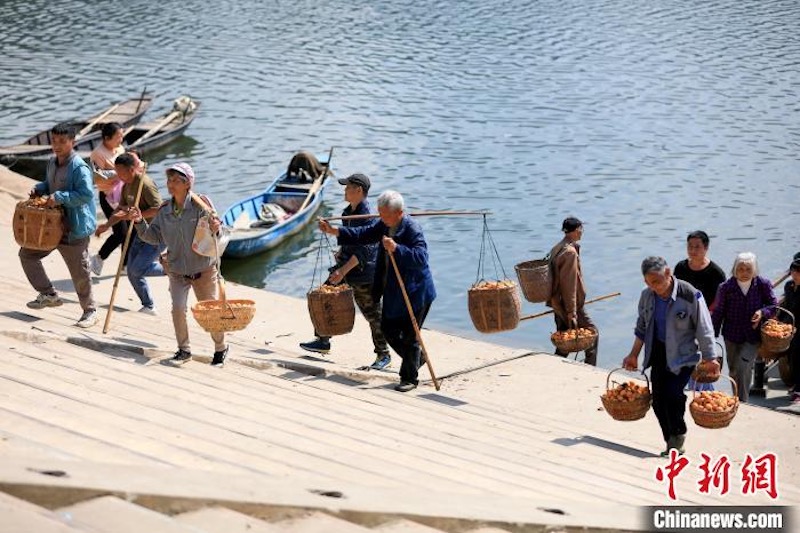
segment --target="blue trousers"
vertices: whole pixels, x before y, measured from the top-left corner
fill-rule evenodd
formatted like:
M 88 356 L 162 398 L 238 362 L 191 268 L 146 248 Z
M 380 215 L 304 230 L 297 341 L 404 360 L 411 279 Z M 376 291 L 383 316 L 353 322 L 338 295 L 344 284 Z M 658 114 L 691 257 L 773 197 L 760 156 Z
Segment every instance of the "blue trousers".
M 165 248 L 163 245 L 153 245 L 146 243 L 140 239 L 134 231 L 130 245 L 128 254 L 127 271 L 128 278 L 135 292 L 140 299 L 142 306 L 153 308 L 154 304 L 149 287 L 145 278 L 149 276 L 158 276 L 166 274 L 157 259 L 159 255 Z

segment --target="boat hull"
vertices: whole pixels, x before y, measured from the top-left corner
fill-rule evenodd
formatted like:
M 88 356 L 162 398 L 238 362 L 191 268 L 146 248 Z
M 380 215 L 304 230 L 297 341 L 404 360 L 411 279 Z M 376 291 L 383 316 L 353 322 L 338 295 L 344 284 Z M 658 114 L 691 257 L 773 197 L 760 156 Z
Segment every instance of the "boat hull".
M 276 190 L 276 186 L 285 178 L 285 174 L 280 177 L 263 192 L 234 204 L 222 216 L 222 220 L 225 225 L 232 227 L 231 238 L 223 255 L 227 258 L 243 258 L 265 252 L 276 247 L 301 230 L 312 221 L 316 212 L 321 207 L 324 188 L 329 178 L 322 185 L 313 196 L 310 202 L 301 211 L 296 212 L 286 219 L 266 228 L 239 228 L 242 218 L 252 221 L 258 221 L 261 207 L 264 203 L 275 203 L 287 208 L 300 207 L 308 193 Z

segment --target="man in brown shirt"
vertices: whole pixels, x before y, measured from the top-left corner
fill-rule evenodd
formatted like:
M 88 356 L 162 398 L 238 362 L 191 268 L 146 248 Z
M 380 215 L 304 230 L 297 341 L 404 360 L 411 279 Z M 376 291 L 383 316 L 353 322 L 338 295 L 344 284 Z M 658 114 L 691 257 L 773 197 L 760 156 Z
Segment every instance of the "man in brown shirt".
M 583 233 L 583 223 L 575 217 L 568 217 L 562 222 L 563 239 L 553 247 L 550 253 L 550 265 L 552 280 L 551 296 L 547 304 L 553 308 L 557 331 L 563 331 L 576 328 L 588 328 L 597 331 L 596 327 L 586 313 L 584 308 L 586 292 L 581 270 L 579 241 Z M 585 364 L 596 365 L 597 361 L 597 340 L 594 345 L 585 351 Z M 555 354 L 565 357 L 569 354 L 561 352 L 557 349 Z
M 117 175 L 124 183 L 118 208 L 106 224 L 101 225 L 96 232 L 98 236 L 120 220 L 131 220 L 130 210 L 136 203 L 136 195 L 142 182 L 142 191 L 137 207 L 143 217 L 148 221 L 153 219 L 162 203 L 162 199 L 157 187 L 151 178 L 144 171 L 143 166 L 134 154 L 126 153 L 116 157 L 115 168 Z M 140 312 L 156 316 L 155 305 L 145 278 L 149 276 L 165 275 L 163 268 L 157 259 L 164 246 L 149 244 L 140 239 L 137 233 L 133 234 L 129 247 L 127 269 L 127 275 L 142 305 Z

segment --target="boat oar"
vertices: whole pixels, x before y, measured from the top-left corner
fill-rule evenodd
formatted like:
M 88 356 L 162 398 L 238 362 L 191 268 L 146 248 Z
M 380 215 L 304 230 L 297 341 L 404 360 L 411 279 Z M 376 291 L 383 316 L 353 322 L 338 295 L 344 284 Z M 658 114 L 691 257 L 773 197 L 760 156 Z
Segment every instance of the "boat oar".
M 615 297 L 621 295 L 621 292 L 616 292 L 605 295 L 586 301 L 584 305 L 590 304 L 599 301 Z M 527 315 L 520 318 L 520 321 L 538 318 L 544 316 L 554 313 L 554 310 L 551 309 L 546 311 L 530 315 Z
M 490 215 L 493 213 L 486 211 L 422 211 L 418 212 L 404 213 L 411 216 L 442 216 L 465 215 Z M 374 214 L 366 214 L 330 217 L 321 218 L 323 220 L 327 221 L 346 220 L 350 220 L 376 218 L 380 216 L 380 215 L 376 213 Z
M 112 113 L 121 105 L 119 103 L 110 107 L 110 108 L 94 119 L 76 134 L 76 139 L 78 139 L 90 132 L 95 125 Z
M 108 332 L 117 290 L 122 269 L 123 269 L 125 258 L 127 252 L 134 227 L 134 222 L 130 220 L 128 228 L 121 252 L 120 260 L 117 269 L 113 286 L 109 305 L 104 324 L 103 331 L 104 335 Z M 140 181 L 135 198 L 134 206 L 138 207 L 144 183 L 144 169 L 140 177 Z
M 161 121 L 151 128 L 132 144 L 128 148 L 134 148 L 145 140 L 156 134 L 160 130 L 165 126 L 180 116 L 180 111 L 174 111 L 165 116 Z
M 145 94 L 146 94 L 147 86 L 145 85 L 138 101 L 136 109 L 134 113 L 134 115 L 138 113 L 141 107 Z
M 330 168 L 333 150 L 333 147 L 331 147 L 325 169 L 321 175 L 319 175 L 310 188 L 308 194 L 298 210 L 297 211 L 298 213 L 302 211 L 308 204 L 311 200 L 313 196 L 317 192 L 324 182 Z
M 409 314 L 415 333 L 418 342 L 421 348 L 422 353 L 425 358 L 427 367 L 436 390 L 440 390 L 440 384 L 435 375 L 430 358 L 427 351 L 422 338 L 420 329 L 415 316 L 402 278 L 393 253 L 386 251 L 390 259 Z

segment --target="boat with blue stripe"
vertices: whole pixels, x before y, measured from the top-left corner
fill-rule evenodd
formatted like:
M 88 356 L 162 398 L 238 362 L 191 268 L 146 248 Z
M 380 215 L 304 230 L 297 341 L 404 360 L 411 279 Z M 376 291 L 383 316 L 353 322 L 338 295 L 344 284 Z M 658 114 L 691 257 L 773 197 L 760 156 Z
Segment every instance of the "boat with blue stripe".
M 303 229 L 313 219 L 314 215 L 321 205 L 325 186 L 330 179 L 329 165 L 330 153 L 328 159 L 319 162 L 324 168 L 321 174 L 312 180 L 302 171 L 298 174 L 291 172 L 291 168 L 283 173 L 262 192 L 238 202 L 227 209 L 221 217 L 224 225 L 230 228 L 230 239 L 223 255 L 226 258 L 243 258 L 264 252 L 274 248 Z

